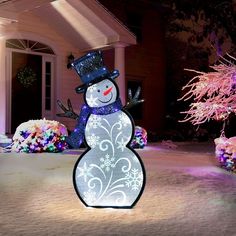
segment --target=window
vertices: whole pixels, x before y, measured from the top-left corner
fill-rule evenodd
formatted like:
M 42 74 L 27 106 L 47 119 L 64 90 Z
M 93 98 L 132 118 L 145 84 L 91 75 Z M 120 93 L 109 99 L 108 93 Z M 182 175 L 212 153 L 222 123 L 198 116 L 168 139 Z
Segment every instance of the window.
M 39 42 L 25 39 L 10 39 L 6 41 L 6 47 L 14 49 L 25 50 L 31 52 L 36 52 L 50 54 L 54 54 L 53 50 L 48 46 Z
M 142 15 L 139 13 L 133 12 L 129 12 L 128 10 L 127 15 L 127 25 L 130 30 L 136 35 L 137 41 L 138 42 L 140 43 L 142 40 Z

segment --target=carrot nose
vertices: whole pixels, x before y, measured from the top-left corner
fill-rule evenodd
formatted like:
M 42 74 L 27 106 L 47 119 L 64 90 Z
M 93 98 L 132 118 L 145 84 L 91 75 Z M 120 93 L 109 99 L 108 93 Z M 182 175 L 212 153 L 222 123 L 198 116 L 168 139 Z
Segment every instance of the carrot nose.
M 112 87 L 109 88 L 103 92 L 103 95 L 106 96 L 107 95 L 112 91 Z

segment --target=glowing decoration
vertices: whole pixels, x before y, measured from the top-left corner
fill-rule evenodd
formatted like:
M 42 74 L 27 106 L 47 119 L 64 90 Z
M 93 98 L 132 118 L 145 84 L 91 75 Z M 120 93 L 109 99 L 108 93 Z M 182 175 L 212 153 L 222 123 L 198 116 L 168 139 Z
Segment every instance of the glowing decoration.
M 76 70 L 84 84 L 75 90 L 79 93 L 84 92 L 85 105 L 81 109 L 78 125 L 67 141 L 73 145 L 79 146 L 84 138 L 88 147 L 75 164 L 73 175 L 74 186 L 77 193 L 82 202 L 87 206 L 96 207 L 129 208 L 133 207 L 140 197 L 143 191 L 145 182 L 145 169 L 139 156 L 129 145 L 132 139 L 133 131 L 134 127 L 130 115 L 123 109 L 119 96 L 119 90 L 114 80 L 118 75 L 118 71 L 109 72 L 103 63 L 101 52 L 92 52 L 77 60 L 72 63 L 72 67 Z
M 236 65 L 223 58 L 221 59 L 226 61 L 217 65 L 212 66 L 210 67 L 216 71 L 206 73 L 192 70 L 188 71 L 195 71 L 198 75 L 193 78 L 187 85 L 183 87 L 183 91 L 185 88 L 187 91 L 184 96 L 180 99 L 185 101 L 193 98 L 194 102 L 190 104 L 190 110 L 181 113 L 186 114 L 186 118 L 181 122 L 189 121 L 195 125 L 202 124 L 211 119 L 218 120 L 227 120 L 230 114 L 236 114 L 236 95 L 235 84 Z M 236 58 L 228 55 L 232 60 L 236 61 Z
M 131 143 L 131 147 L 134 148 L 144 148 L 147 144 L 147 131 L 143 128 L 139 126 L 135 126 L 135 133 Z
M 34 82 L 35 81 L 37 80 L 37 75 L 35 73 L 30 67 L 26 66 L 26 67 L 19 69 L 19 70 L 16 76 L 16 79 L 26 88 L 30 87 Z
M 217 65 L 211 67 L 216 71 L 207 73 L 195 71 L 193 71 L 199 74 L 191 80 L 183 89 L 189 89 L 180 100 L 187 100 L 191 98 L 195 101 L 190 104 L 190 109 L 182 113 L 186 113 L 186 118 L 182 122 L 190 121 L 194 125 L 198 125 L 210 120 L 211 119 L 224 121 L 221 133 L 220 138 L 215 139 L 216 149 L 216 156 L 221 166 L 227 170 L 235 172 L 236 164 L 236 136 L 228 139 L 224 136 L 225 121 L 231 116 L 236 114 L 236 65 L 232 62 L 224 58 L 220 58 L 224 61 Z M 227 56 L 236 63 L 236 59 L 228 54 Z
M 66 136 L 68 135 L 67 130 L 64 125 L 56 121 L 46 120 L 45 118 L 40 120 L 32 120 L 23 123 L 18 126 L 14 135 L 13 140 L 12 151 L 19 152 L 35 153 L 38 152 L 61 152 L 67 148 L 67 144 L 65 140 Z
M 67 143 L 72 147 L 75 148 L 79 148 L 84 140 L 84 132 L 88 117 L 90 114 L 101 115 L 109 114 L 117 111 L 121 109 L 122 107 L 122 105 L 120 99 L 117 99 L 116 101 L 112 103 L 105 106 L 99 107 L 91 107 L 88 105 L 84 104 L 81 109 L 80 114 L 80 115 L 77 120 L 78 120 L 77 124 L 74 130 L 71 134 L 71 135 L 66 138 Z
M 225 137 L 221 137 L 214 140 L 215 142 L 216 147 L 215 150 L 216 157 L 217 157 L 221 167 L 229 171 L 235 172 L 236 174 L 236 137 L 229 138 L 229 139 Z

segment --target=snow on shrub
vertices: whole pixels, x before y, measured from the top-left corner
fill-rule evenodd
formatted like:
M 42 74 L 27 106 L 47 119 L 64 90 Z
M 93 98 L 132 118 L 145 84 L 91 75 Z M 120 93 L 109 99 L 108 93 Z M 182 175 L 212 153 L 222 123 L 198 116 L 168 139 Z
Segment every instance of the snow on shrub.
M 131 147 L 136 148 L 144 148 L 147 144 L 147 131 L 143 128 L 139 126 L 135 126 L 135 131 L 134 136 L 131 143 Z
M 219 138 L 214 139 L 216 147 L 215 149 L 215 153 L 221 166 L 222 167 L 227 170 L 230 171 L 236 172 L 236 137 L 227 138 L 225 137 L 219 137 Z
M 66 127 L 62 124 L 56 121 L 49 120 L 43 119 L 38 120 L 30 120 L 21 124 L 17 127 L 16 131 L 13 137 L 13 142 L 12 151 L 19 152 L 33 153 L 40 152 L 60 152 L 66 149 L 67 145 L 64 138 L 68 135 Z

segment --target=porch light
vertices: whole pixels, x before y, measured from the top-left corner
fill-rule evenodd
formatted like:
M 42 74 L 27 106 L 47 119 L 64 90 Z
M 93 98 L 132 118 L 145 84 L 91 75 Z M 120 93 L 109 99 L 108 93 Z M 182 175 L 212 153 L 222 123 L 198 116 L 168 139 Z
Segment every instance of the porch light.
M 75 59 L 73 54 L 71 53 L 67 58 L 67 69 L 70 69 L 72 67 L 71 64 L 74 60 Z

